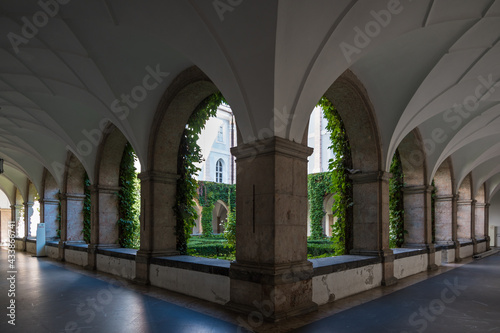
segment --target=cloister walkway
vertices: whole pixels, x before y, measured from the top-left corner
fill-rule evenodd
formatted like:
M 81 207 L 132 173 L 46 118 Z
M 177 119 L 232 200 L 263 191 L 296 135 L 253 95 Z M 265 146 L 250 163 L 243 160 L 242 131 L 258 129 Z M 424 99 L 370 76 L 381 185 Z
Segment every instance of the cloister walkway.
M 3 248 L 0 252 L 0 293 L 1 315 L 0 332 L 131 332 L 246 332 L 239 324 L 248 325 L 248 318 L 239 316 L 221 306 L 157 288 L 134 285 L 102 273 L 86 271 L 70 264 L 65 264 L 45 258 L 35 258 L 24 252 L 16 253 L 16 279 L 15 284 L 16 326 L 8 325 L 7 308 L 11 297 L 7 296 L 9 291 L 7 251 Z M 423 273 L 401 280 L 395 287 L 379 288 L 323 306 L 317 312 L 275 324 L 265 324 L 255 327 L 256 331 L 286 332 L 294 329 L 299 332 L 500 332 L 500 254 L 460 265 L 451 264 L 433 273 Z M 200 289 L 204 286 L 192 286 Z

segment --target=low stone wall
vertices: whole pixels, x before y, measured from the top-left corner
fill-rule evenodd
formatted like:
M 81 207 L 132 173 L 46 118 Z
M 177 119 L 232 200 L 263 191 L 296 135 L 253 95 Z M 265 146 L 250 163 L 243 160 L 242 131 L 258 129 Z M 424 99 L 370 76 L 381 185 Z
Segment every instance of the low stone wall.
M 119 252 L 104 251 L 100 250 L 97 255 L 97 270 L 131 280 L 135 278 L 136 274 L 135 270 L 136 270 L 135 256 L 133 255 L 128 256 Z
M 196 258 L 185 256 L 174 257 L 153 258 L 150 267 L 150 279 L 151 285 L 167 289 L 209 301 L 220 304 L 228 303 L 230 296 L 229 261 L 201 258 Z
M 478 242 L 477 247 L 477 252 L 480 253 L 486 252 L 486 241 L 481 241 L 483 242 Z
M 16 239 L 15 242 L 15 247 L 16 251 L 22 251 L 24 247 L 24 241 L 21 239 Z
M 26 243 L 26 252 L 33 254 L 36 254 L 36 240 L 27 240 Z
M 57 245 L 53 244 L 46 244 L 45 248 L 46 254 L 48 257 L 54 259 L 58 259 L 59 257 L 59 249 Z
M 394 268 L 394 278 L 401 279 L 427 270 L 428 266 L 428 252 L 424 249 L 414 249 L 403 248 L 399 249 L 392 249 L 395 253 Z
M 88 265 L 88 254 L 86 249 L 85 248 L 79 249 L 75 249 L 65 248 L 65 250 L 64 257 L 66 262 L 72 263 L 84 267 Z
M 461 259 L 471 257 L 473 254 L 473 246 L 472 244 L 463 246 L 463 243 L 460 248 L 460 257 Z
M 373 257 L 347 255 L 337 257 L 314 259 L 310 260 L 313 264 L 314 272 L 314 276 L 312 280 L 313 298 L 313 302 L 321 305 L 371 289 L 381 285 L 382 277 L 382 265 L 379 258 Z

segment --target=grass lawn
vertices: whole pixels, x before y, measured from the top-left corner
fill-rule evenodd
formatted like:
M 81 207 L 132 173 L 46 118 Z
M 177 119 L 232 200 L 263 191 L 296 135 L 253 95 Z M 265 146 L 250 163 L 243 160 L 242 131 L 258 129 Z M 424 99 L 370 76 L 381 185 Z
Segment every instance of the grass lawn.
M 226 239 L 221 235 L 214 235 L 210 237 L 191 236 L 188 242 L 188 254 L 194 256 L 218 259 L 231 260 L 235 260 L 234 254 L 231 248 L 228 247 Z M 308 245 L 308 259 L 334 256 L 333 255 L 332 243 L 327 239 L 323 240 L 308 240 L 307 247 Z

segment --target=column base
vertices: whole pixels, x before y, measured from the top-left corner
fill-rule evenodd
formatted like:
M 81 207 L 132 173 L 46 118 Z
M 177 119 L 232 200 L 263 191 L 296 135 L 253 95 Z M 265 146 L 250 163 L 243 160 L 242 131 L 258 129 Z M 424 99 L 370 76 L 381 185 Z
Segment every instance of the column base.
M 486 251 L 487 251 L 491 250 L 491 246 L 490 243 L 491 240 L 490 236 L 486 235 L 485 237 L 486 243 Z
M 307 261 L 293 264 L 263 265 L 233 262 L 230 268 L 230 301 L 226 305 L 235 311 L 252 315 L 257 315 L 266 321 L 275 322 L 298 315 L 303 314 L 317 310 L 318 305 L 312 301 L 312 282 L 313 270 L 311 262 Z
M 472 238 L 473 248 L 473 255 L 479 254 L 478 253 L 478 245 L 477 247 L 478 242 L 476 238 Z

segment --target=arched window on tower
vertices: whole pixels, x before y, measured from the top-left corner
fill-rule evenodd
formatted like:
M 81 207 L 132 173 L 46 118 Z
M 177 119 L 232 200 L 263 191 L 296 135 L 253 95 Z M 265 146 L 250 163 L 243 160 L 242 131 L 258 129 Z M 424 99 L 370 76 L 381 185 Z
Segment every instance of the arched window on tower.
M 215 178 L 217 183 L 222 183 L 223 181 L 223 163 L 222 159 L 219 159 L 216 163 L 216 173 Z

